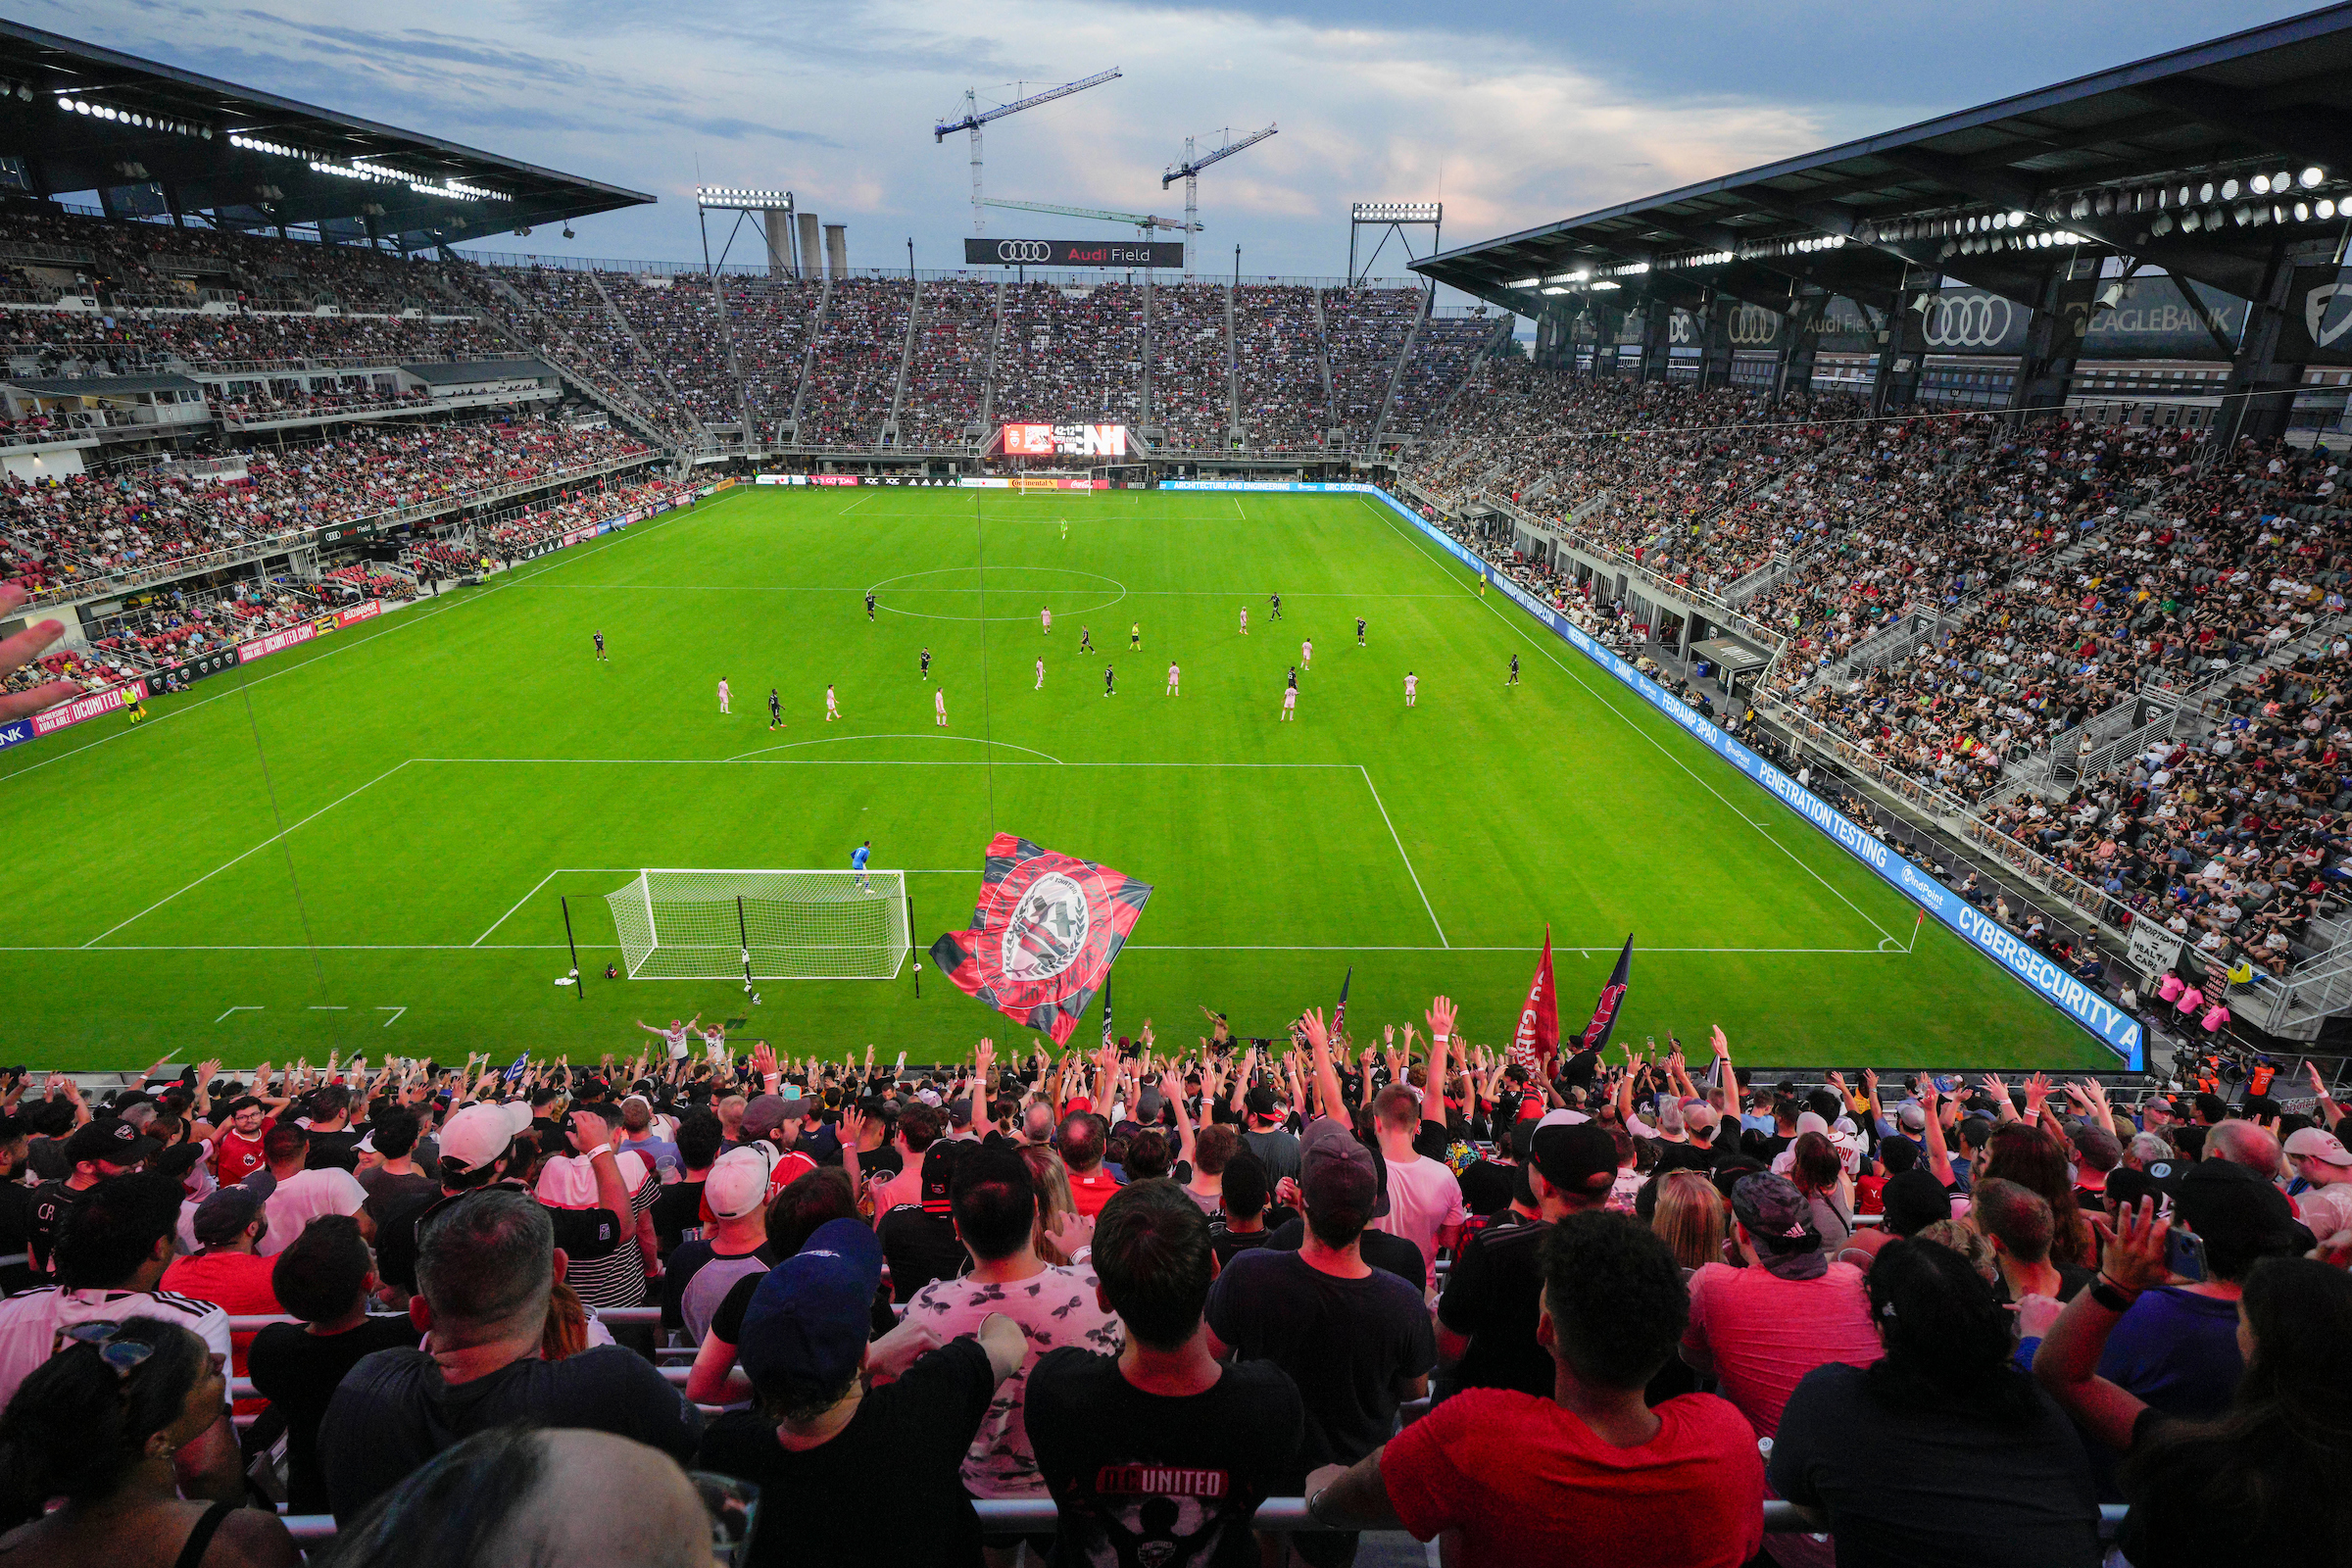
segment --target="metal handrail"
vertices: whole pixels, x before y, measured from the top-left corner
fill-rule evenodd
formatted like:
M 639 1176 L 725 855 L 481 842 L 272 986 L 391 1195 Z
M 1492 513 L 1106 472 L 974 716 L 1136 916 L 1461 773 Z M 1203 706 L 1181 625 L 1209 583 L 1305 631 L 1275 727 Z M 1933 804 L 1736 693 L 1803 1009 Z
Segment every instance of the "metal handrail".
M 525 492 L 600 477 L 627 468 L 662 461 L 662 454 L 651 451 L 622 459 L 509 483 L 486 491 L 470 491 L 388 511 L 323 522 L 312 522 L 242 545 L 198 556 L 176 558 L 150 567 L 133 567 L 96 577 L 81 577 L 29 596 L 26 606 L 48 605 L 98 597 L 155 583 L 235 566 L 289 550 L 322 527 L 389 527 L 493 502 Z
M 1052 1498 L 1027 1499 L 985 1498 L 972 1501 L 982 1528 L 990 1533 L 1051 1533 L 1057 1528 L 1058 1511 Z M 1257 1530 L 1289 1534 L 1319 1533 L 1334 1529 L 1310 1516 L 1303 1496 L 1268 1497 L 1256 1507 L 1250 1523 Z M 1820 1527 L 1805 1517 L 1793 1503 L 1768 1497 L 1761 1504 L 1765 1534 L 1820 1534 Z M 281 1515 L 281 1521 L 299 1544 L 312 1544 L 331 1540 L 337 1531 L 333 1515 Z M 2126 1504 L 2099 1504 L 2099 1533 L 2102 1541 L 2113 1540 L 2129 1510 Z

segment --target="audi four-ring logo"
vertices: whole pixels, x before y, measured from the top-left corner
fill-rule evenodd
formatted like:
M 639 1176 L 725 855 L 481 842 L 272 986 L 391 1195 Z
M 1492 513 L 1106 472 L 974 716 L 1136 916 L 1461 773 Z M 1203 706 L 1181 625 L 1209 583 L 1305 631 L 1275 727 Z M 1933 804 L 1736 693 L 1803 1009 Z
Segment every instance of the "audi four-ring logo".
M 2013 327 L 2015 311 L 2012 301 L 1988 294 L 1971 294 L 1954 297 L 1938 297 L 1927 317 L 1925 335 L 1928 345 L 1938 348 L 1992 347 L 2004 341 Z
M 1773 313 L 1756 305 L 1741 305 L 1733 312 L 1730 320 L 1730 339 L 1734 345 L 1750 347 L 1770 344 L 1778 333 L 1779 318 Z
M 1044 241 L 1004 240 L 997 243 L 996 251 L 999 261 L 1009 263 L 1042 263 L 1051 260 L 1051 245 Z

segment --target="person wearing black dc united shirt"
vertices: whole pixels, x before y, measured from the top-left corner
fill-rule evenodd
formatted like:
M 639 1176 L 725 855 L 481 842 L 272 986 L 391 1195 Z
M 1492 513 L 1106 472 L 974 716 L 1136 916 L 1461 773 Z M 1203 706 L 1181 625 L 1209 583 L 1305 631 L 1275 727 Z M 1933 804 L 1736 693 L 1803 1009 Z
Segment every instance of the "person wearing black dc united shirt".
M 1152 1563 L 1157 1568 L 1256 1568 L 1260 1553 L 1250 1526 L 1257 1506 L 1294 1463 L 1304 1426 L 1300 1395 L 1289 1375 L 1269 1361 L 1219 1362 L 1212 1353 L 1202 1314 L 1216 1269 L 1207 1217 L 1182 1189 L 1164 1178 L 1127 1186 L 1108 1200 L 1098 1217 L 1092 1257 L 1102 1302 L 1118 1314 L 1125 1329 L 1124 1347 L 1114 1357 L 1071 1346 L 1045 1352 L 1030 1372 L 1025 1396 L 1026 1421 L 1038 1463 L 1058 1511 L 1054 1561 L 1065 1563 Z

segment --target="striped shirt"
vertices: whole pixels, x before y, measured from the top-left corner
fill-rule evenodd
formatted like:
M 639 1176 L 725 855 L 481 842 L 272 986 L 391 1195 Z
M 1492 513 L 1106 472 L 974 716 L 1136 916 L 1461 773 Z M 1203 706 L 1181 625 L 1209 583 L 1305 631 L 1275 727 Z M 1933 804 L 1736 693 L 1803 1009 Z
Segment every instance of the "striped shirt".
M 645 1304 L 647 1285 L 644 1254 L 635 1241 L 638 1222 L 651 1208 L 661 1191 L 661 1183 L 649 1174 L 631 1199 L 631 1213 L 614 1248 L 600 1256 L 584 1258 L 568 1254 L 565 1281 L 589 1307 L 633 1307 Z
M 0 1408 L 13 1397 L 24 1379 L 62 1348 L 60 1336 L 65 1328 L 86 1322 L 145 1318 L 175 1322 L 197 1334 L 226 1364 L 231 1352 L 228 1315 L 218 1305 L 174 1293 L 47 1287 L 0 1302 Z

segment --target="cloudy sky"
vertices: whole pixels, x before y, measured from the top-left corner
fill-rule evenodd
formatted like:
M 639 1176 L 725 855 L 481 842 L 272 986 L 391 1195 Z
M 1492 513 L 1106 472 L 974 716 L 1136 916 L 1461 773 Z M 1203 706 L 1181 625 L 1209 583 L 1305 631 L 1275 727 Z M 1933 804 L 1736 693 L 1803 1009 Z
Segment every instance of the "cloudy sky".
M 985 106 L 1115 66 L 1124 79 L 989 127 L 986 188 L 994 196 L 1133 211 L 1178 211 L 1182 188 L 1161 194 L 1157 176 L 1184 140 L 1279 122 L 1281 133 L 1201 177 L 1202 245 L 1225 271 L 1239 242 L 1245 272 L 1335 276 L 1345 270 L 1351 199 L 1444 199 L 1450 247 L 2081 74 L 2308 9 L 2254 0 L 1808 0 L 1783 7 L 1725 0 L 1620 0 L 1607 6 L 1511 0 L 1439 6 L 1423 0 L 1258 0 L 1247 9 L 1136 0 L 307 0 L 211 6 L 180 0 L 0 0 L 0 15 L 171 64 L 658 195 L 661 205 L 580 221 L 570 243 L 546 230 L 493 247 L 660 261 L 700 255 L 690 189 L 698 181 L 784 186 L 848 232 L 853 266 L 903 265 L 909 236 L 921 267 L 957 266 L 970 221 L 965 139 L 935 145 L 929 127 L 974 86 Z M 1118 237 L 1103 226 L 1008 213 L 991 215 L 996 234 Z

